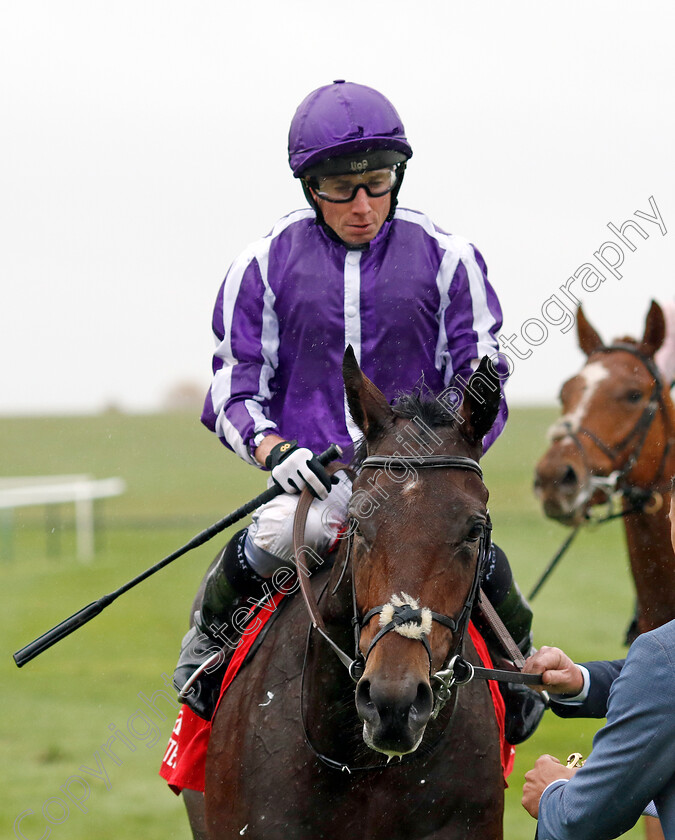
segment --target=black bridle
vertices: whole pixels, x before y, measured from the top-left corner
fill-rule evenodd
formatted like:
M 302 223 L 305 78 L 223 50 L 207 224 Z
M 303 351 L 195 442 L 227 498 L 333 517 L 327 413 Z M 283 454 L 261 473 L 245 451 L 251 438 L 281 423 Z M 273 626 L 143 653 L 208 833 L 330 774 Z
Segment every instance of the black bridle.
M 364 672 L 367 660 L 375 645 L 388 633 L 396 630 L 405 624 L 421 626 L 426 612 L 431 620 L 448 627 L 457 639 L 439 671 L 432 673 L 432 655 L 426 633 L 420 633 L 418 639 L 424 645 L 429 658 L 430 680 L 436 684 L 434 718 L 449 698 L 451 689 L 456 685 L 465 684 L 474 678 L 540 684 L 541 676 L 474 666 L 464 660 L 462 654 L 467 627 L 479 593 L 482 578 L 491 550 L 491 524 L 489 516 L 482 524 L 477 557 L 473 580 L 464 603 L 457 617 L 449 617 L 416 604 L 382 605 L 372 608 L 363 617 L 359 616 L 353 571 L 352 582 L 353 623 L 355 638 L 355 655 L 352 659 L 327 634 L 315 604 L 311 602 L 309 586 L 303 585 L 302 589 L 314 628 L 321 634 L 347 669 L 353 681 L 358 682 Z M 360 469 L 377 468 L 387 471 L 436 468 L 455 469 L 473 472 L 482 480 L 483 474 L 478 462 L 466 456 L 435 455 L 413 456 L 373 456 L 365 457 Z M 371 642 L 365 656 L 361 655 L 360 642 L 361 632 L 375 615 L 381 614 L 388 605 L 391 609 L 392 617 L 377 633 Z M 341 580 L 351 561 L 354 527 L 351 521 L 347 533 L 347 546 Z M 297 529 L 297 545 L 301 544 L 301 529 Z
M 473 580 L 464 603 L 457 617 L 453 618 L 418 606 L 407 603 L 392 607 L 393 618 L 380 629 L 371 641 L 362 663 L 364 668 L 370 654 L 378 642 L 389 632 L 396 631 L 404 624 L 422 626 L 425 611 L 432 620 L 450 629 L 455 636 L 455 642 L 439 671 L 432 674 L 432 654 L 426 633 L 420 633 L 419 638 L 426 650 L 429 658 L 430 679 L 436 686 L 434 693 L 435 701 L 433 717 L 436 717 L 449 698 L 452 687 L 456 684 L 463 684 L 471 680 L 475 673 L 470 664 L 463 659 L 464 638 L 490 552 L 491 546 L 491 523 L 489 517 L 482 524 L 477 559 Z M 462 456 L 431 455 L 427 456 L 368 456 L 362 463 L 362 468 L 377 468 L 386 470 L 443 468 L 475 472 L 482 481 L 483 474 L 480 465 L 473 459 Z M 380 605 L 369 610 L 360 621 L 360 628 L 364 629 L 374 616 L 381 614 L 387 605 Z M 354 608 L 356 613 L 357 608 L 354 592 Z M 361 656 L 359 650 L 357 638 L 357 656 Z
M 308 584 L 301 573 L 301 587 L 312 622 L 309 629 L 303 671 L 303 685 L 311 631 L 316 630 L 330 646 L 338 658 L 346 667 L 352 680 L 357 683 L 364 672 L 367 659 L 374 647 L 384 636 L 405 624 L 422 626 L 425 610 L 432 620 L 449 628 L 456 638 L 441 668 L 432 674 L 432 655 L 426 633 L 420 633 L 418 640 L 425 646 L 429 659 L 430 681 L 433 685 L 434 704 L 431 719 L 436 719 L 452 696 L 457 701 L 457 687 L 466 684 L 475 678 L 534 684 L 541 684 L 541 675 L 473 666 L 463 658 L 464 641 L 473 608 L 482 594 L 480 584 L 491 549 L 491 524 L 488 516 L 482 527 L 473 579 L 465 601 L 457 617 L 453 618 L 410 603 L 391 605 L 392 617 L 378 632 L 371 642 L 365 657 L 360 652 L 360 633 L 374 616 L 382 613 L 387 604 L 370 609 L 363 617 L 359 616 L 356 595 L 353 567 L 351 577 L 355 654 L 353 658 L 340 648 L 328 635 Z M 387 470 L 401 470 L 439 468 L 463 470 L 473 472 L 482 480 L 483 474 L 478 462 L 468 457 L 443 455 L 417 456 L 372 456 L 365 457 L 360 469 L 377 468 Z M 318 758 L 329 767 L 343 771 L 381 769 L 387 765 L 349 766 L 326 756 L 316 749 L 309 736 L 304 715 L 304 707 L 301 701 L 301 716 L 306 743 Z M 337 591 L 351 562 L 354 530 L 352 520 L 346 536 L 348 540 L 343 567 L 332 593 Z M 296 550 L 301 545 L 303 528 L 297 514 L 294 532 Z M 308 493 L 307 508 L 312 501 Z

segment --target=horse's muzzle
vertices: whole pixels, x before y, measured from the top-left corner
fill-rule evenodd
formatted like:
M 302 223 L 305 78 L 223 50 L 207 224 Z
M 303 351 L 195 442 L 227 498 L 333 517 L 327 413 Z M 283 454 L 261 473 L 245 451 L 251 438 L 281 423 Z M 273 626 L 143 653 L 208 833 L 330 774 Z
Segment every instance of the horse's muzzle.
M 540 502 L 547 517 L 569 526 L 578 524 L 585 518 L 589 495 L 585 490 L 585 470 L 554 445 L 538 463 L 535 472 L 534 491 Z
M 366 744 L 373 749 L 391 756 L 404 754 L 414 751 L 421 741 L 433 708 L 433 693 L 428 681 L 421 681 L 416 677 L 410 675 L 394 681 L 381 679 L 374 675 L 362 677 L 356 688 L 356 709 L 363 723 L 363 737 Z

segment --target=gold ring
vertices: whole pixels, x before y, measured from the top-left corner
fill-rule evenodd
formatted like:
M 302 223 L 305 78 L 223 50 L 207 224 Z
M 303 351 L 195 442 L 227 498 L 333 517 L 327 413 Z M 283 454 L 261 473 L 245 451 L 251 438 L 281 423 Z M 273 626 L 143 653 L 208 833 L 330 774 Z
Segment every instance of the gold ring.
M 571 768 L 576 768 L 584 766 L 585 760 L 582 754 L 578 752 L 573 752 L 568 756 L 567 760 L 566 767 Z

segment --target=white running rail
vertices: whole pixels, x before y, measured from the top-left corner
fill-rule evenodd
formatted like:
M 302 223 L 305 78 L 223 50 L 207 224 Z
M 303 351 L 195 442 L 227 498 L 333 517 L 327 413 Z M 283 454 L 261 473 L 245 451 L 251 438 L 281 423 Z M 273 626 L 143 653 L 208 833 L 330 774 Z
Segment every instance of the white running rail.
M 21 507 L 69 503 L 75 503 L 76 538 L 77 556 L 82 560 L 90 560 L 94 554 L 94 500 L 121 495 L 127 487 L 123 479 L 117 477 L 96 480 L 87 475 L 62 475 L 58 476 L 25 476 L 0 478 L 0 509 L 9 511 Z

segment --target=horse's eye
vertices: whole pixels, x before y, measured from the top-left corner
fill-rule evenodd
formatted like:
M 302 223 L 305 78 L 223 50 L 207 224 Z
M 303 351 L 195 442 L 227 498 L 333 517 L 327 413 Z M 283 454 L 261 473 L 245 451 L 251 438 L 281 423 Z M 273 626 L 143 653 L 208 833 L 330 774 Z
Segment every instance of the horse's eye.
M 625 400 L 630 403 L 635 404 L 641 401 L 643 397 L 642 392 L 638 390 L 634 389 L 627 392 L 624 397 Z
M 474 524 L 466 536 L 466 540 L 470 542 L 474 542 L 482 537 L 483 531 L 483 527 L 479 524 Z

